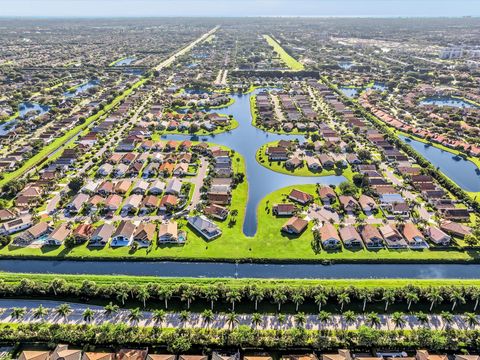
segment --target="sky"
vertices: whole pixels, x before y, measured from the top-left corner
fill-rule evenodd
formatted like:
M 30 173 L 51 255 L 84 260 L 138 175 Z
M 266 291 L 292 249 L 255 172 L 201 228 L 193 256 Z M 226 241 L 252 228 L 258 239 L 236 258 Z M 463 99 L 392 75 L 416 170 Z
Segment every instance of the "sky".
M 15 17 L 19 16 L 30 17 L 160 17 L 164 16 L 229 17 L 279 16 L 301 16 L 320 17 L 324 16 L 345 17 L 438 17 L 480 16 L 480 0 L 0 0 L 0 17 Z

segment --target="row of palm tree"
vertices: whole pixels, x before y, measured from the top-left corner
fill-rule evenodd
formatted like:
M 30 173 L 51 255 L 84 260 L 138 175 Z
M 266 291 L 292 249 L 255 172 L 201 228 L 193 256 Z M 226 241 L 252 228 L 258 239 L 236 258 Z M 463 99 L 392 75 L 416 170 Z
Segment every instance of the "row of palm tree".
M 377 313 L 373 312 L 362 315 L 358 314 L 351 310 L 347 310 L 341 314 L 341 321 L 347 326 L 351 325 L 358 321 L 362 318 L 366 323 L 373 327 L 378 327 L 381 323 L 381 318 Z M 32 314 L 35 319 L 40 319 L 45 320 L 50 313 L 61 317 L 66 320 L 73 311 L 69 304 L 61 304 L 53 309 L 46 309 L 42 305 L 32 310 Z M 400 312 L 393 312 L 390 317 L 391 321 L 396 328 L 403 328 L 407 322 L 407 314 Z M 144 318 L 144 315 L 140 308 L 133 308 L 128 311 L 127 319 L 133 323 L 136 324 Z M 479 325 L 478 316 L 474 313 L 468 312 L 463 314 L 461 318 L 469 327 L 473 328 Z M 334 314 L 321 309 L 316 318 L 320 324 L 326 325 L 333 322 Z M 152 314 L 152 319 L 157 324 L 162 324 L 166 318 L 167 312 L 162 309 L 155 309 Z M 103 309 L 102 313 L 107 317 L 111 317 L 119 312 L 119 306 L 109 302 Z M 426 313 L 420 312 L 410 314 L 415 318 L 417 322 L 424 326 L 429 326 L 430 317 Z M 215 317 L 215 313 L 209 309 L 205 309 L 200 315 L 205 325 L 211 324 Z M 11 318 L 18 320 L 22 319 L 27 313 L 26 308 L 17 307 L 12 309 L 10 314 Z M 454 315 L 450 312 L 444 311 L 439 313 L 444 325 L 448 326 L 452 324 L 454 320 Z M 298 312 L 293 317 L 295 326 L 300 327 L 304 327 L 306 320 L 306 315 L 302 312 Z M 229 326 L 233 327 L 239 323 L 238 315 L 233 311 L 226 314 L 226 321 Z M 265 315 L 256 312 L 251 315 L 252 325 L 256 328 L 263 323 Z M 86 308 L 82 314 L 83 320 L 88 323 L 94 320 L 96 312 L 90 308 Z M 183 325 L 187 323 L 191 317 L 191 312 L 184 310 L 178 313 L 178 318 Z M 281 313 L 274 316 L 279 325 L 284 325 L 288 317 Z

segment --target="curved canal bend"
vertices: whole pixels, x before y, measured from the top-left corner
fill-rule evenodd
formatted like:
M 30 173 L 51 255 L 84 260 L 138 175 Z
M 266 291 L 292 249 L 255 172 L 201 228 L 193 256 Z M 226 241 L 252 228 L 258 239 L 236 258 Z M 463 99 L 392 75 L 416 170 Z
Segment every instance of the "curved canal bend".
M 260 92 L 269 89 L 261 88 L 247 94 L 234 94 L 230 95 L 235 100 L 233 104 L 227 107 L 218 109 L 212 109 L 208 111 L 231 115 L 238 121 L 239 126 L 231 131 L 215 135 L 196 136 L 188 135 L 164 135 L 160 138 L 167 140 L 179 140 L 206 141 L 229 147 L 243 156 L 246 166 L 246 179 L 248 183 L 248 197 L 245 220 L 243 226 L 243 231 L 246 236 L 254 236 L 257 229 L 257 208 L 260 201 L 269 194 L 281 188 L 294 185 L 319 183 L 327 185 L 337 185 L 346 180 L 343 176 L 334 176 L 303 177 L 277 173 L 262 166 L 256 160 L 256 153 L 259 148 L 266 143 L 283 139 L 304 141 L 305 137 L 301 135 L 282 135 L 266 132 L 252 125 L 252 116 L 250 108 L 250 98 Z
M 33 259 L 23 260 L 13 259 L 0 260 L 0 272 L 64 274 L 107 275 L 149 276 L 170 277 L 216 278 L 299 279 L 395 279 L 399 278 L 408 279 L 480 279 L 480 264 L 335 264 L 331 265 L 311 264 L 290 264 L 230 263 L 220 262 L 216 263 L 210 262 L 182 262 L 166 261 L 162 262 L 148 261 L 109 261 L 87 260 L 78 261 L 70 260 L 39 260 Z

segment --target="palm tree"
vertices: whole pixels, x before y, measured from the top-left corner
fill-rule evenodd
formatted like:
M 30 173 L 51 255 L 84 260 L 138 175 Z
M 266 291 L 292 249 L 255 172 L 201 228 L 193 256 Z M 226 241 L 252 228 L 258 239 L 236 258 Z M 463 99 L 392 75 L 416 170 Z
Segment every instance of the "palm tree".
M 430 313 L 435 305 L 435 304 L 439 303 L 444 300 L 438 288 L 433 288 L 427 293 L 426 298 L 431 302 L 430 307 Z
M 281 309 L 281 305 L 287 300 L 287 296 L 286 291 L 282 288 L 278 288 L 276 289 L 275 289 L 272 295 L 272 297 L 275 303 L 277 303 L 278 307 L 278 311 L 279 313 Z
M 476 314 L 475 313 L 467 312 L 464 315 L 465 322 L 467 323 L 469 327 L 473 328 L 479 324 L 479 322 Z
M 40 304 L 39 307 L 34 310 L 33 313 L 34 318 L 45 318 L 49 311 Z
M 250 300 L 254 302 L 254 307 L 256 312 L 258 309 L 258 303 L 264 299 L 265 293 L 262 289 L 255 286 L 253 286 L 248 289 L 248 296 Z
M 82 315 L 83 319 L 85 322 L 89 322 L 93 319 L 94 315 L 94 311 L 89 308 L 86 308 L 83 313 Z
M 117 295 L 116 296 L 117 300 L 121 301 L 122 305 L 125 305 L 125 301 L 128 299 L 129 293 L 128 285 L 124 284 L 120 284 L 121 286 L 120 285 L 116 291 Z
M 171 298 L 173 294 L 173 290 L 171 287 L 167 286 L 163 286 L 159 288 L 158 291 L 157 296 L 158 294 L 159 298 L 164 300 L 165 309 L 168 309 L 168 302 L 170 298 Z
M 326 304 L 328 300 L 328 297 L 326 293 L 322 291 L 316 294 L 314 298 L 315 302 L 318 306 L 318 311 L 321 312 L 322 306 Z
M 326 325 L 332 318 L 332 314 L 329 312 L 322 310 L 324 311 L 320 311 L 317 317 L 321 324 L 322 324 Z
M 343 312 L 344 305 L 350 303 L 350 297 L 348 293 L 347 292 L 343 292 L 339 294 L 338 294 L 337 298 L 339 303 L 341 306 L 341 312 Z
M 362 311 L 365 312 L 367 302 L 371 302 L 374 294 L 368 289 L 362 289 L 359 294 L 359 298 L 363 300 L 363 307 Z
M 450 301 L 452 302 L 452 306 L 451 311 L 453 312 L 458 302 L 463 304 L 465 303 L 465 299 L 463 295 L 460 291 L 456 290 L 452 290 L 449 294 Z
M 104 314 L 108 317 L 115 313 L 116 314 L 119 310 L 119 306 L 110 302 L 110 303 L 104 306 Z
M 263 319 L 262 315 L 258 313 L 253 313 L 252 316 L 251 320 L 253 325 L 254 325 L 255 329 L 262 323 Z
M 468 292 L 471 299 L 475 302 L 474 305 L 474 309 L 472 310 L 476 311 L 480 300 L 480 288 L 476 287 L 471 287 Z
M 54 295 L 57 296 L 57 292 L 61 291 L 65 286 L 66 285 L 66 281 L 64 279 L 58 278 L 56 278 L 52 280 L 49 285 L 49 289 L 53 291 Z
M 137 299 L 143 303 L 143 308 L 147 307 L 146 306 L 146 301 L 150 298 L 150 294 L 147 288 L 143 286 L 137 290 Z
M 419 322 L 421 324 L 425 326 L 429 323 L 429 319 L 428 315 L 420 311 L 420 312 L 415 313 L 415 316 Z
M 304 326 L 306 321 L 306 317 L 304 313 L 302 312 L 295 314 L 294 319 L 295 323 L 297 327 L 302 327 Z
M 209 310 L 207 309 L 203 311 L 201 316 L 203 319 L 204 323 L 208 325 L 213 321 L 214 315 L 212 310 Z
M 292 301 L 295 303 L 296 307 L 296 312 L 298 312 L 299 306 L 301 304 L 304 302 L 304 297 L 302 293 L 303 292 L 294 292 L 296 293 L 292 294 Z
M 189 286 L 182 291 L 181 297 L 181 301 L 186 301 L 187 303 L 187 309 L 190 309 L 191 302 L 195 299 L 196 292 L 193 288 Z
M 279 324 L 279 325 L 283 325 L 286 321 L 286 315 L 281 313 L 277 315 L 277 320 Z
M 226 321 L 229 326 L 233 329 L 239 322 L 238 315 L 234 312 L 229 312 L 231 313 L 227 314 L 227 318 Z
M 71 309 L 70 305 L 65 303 L 66 304 L 62 304 L 57 307 L 56 312 L 65 319 L 71 314 L 73 310 Z
M 391 319 L 395 326 L 395 328 L 399 327 L 401 328 L 406 324 L 406 320 L 403 312 L 394 312 L 392 315 Z
M 389 289 L 388 289 L 384 291 L 383 294 L 382 300 L 385 301 L 385 313 L 388 309 L 388 306 L 392 303 L 394 303 L 396 298 L 395 296 L 395 292 L 393 290 Z
M 180 322 L 181 320 L 182 325 L 185 325 L 188 320 L 189 320 L 190 316 L 190 312 L 185 310 L 184 310 L 180 312 L 179 316 Z
M 135 324 L 139 322 L 143 317 L 143 315 L 140 309 L 141 308 L 133 308 L 132 310 L 131 308 L 128 317 L 128 319 Z
M 10 314 L 10 315 L 13 319 L 17 319 L 17 320 L 24 317 L 26 313 L 26 309 L 24 308 L 14 307 L 16 308 L 13 308 Z
M 444 323 L 444 327 L 448 327 L 452 324 L 453 320 L 453 314 L 450 312 L 446 311 L 442 311 L 440 315 Z
M 374 312 L 372 312 L 367 315 L 367 322 L 373 327 L 378 327 L 381 323 L 380 318 L 378 314 Z
M 344 312 L 342 317 L 344 321 L 347 326 L 347 327 L 355 322 L 357 318 L 356 314 L 353 311 L 349 310 Z
M 239 291 L 235 289 L 230 290 L 232 291 L 227 292 L 226 296 L 226 300 L 231 303 L 232 307 L 232 312 L 236 311 L 235 310 L 235 302 L 236 302 L 240 301 L 242 297 Z
M 156 309 L 153 311 L 153 315 L 152 318 L 155 322 L 156 324 L 160 324 L 160 325 L 164 322 L 166 315 L 165 311 L 162 309 Z
M 208 287 L 205 289 L 204 296 L 209 302 L 210 300 L 210 308 L 213 312 L 214 304 L 218 299 L 219 297 L 219 293 L 217 289 L 217 288 L 212 287 Z
M 412 304 L 418 302 L 419 298 L 418 294 L 416 292 L 410 291 L 405 294 L 405 299 L 407 300 L 407 304 L 408 304 L 407 308 L 409 311 Z

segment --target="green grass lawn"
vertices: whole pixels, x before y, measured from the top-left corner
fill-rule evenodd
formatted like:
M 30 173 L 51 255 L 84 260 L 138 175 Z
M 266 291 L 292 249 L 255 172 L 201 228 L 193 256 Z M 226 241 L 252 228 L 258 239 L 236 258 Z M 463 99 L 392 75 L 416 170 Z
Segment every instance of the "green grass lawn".
M 215 135 L 230 131 L 236 129 L 239 125 L 238 121 L 232 118 L 229 125 L 224 127 L 218 127 L 213 131 L 209 131 L 204 129 L 200 129 L 192 134 L 187 130 L 182 131 L 176 130 L 167 130 L 155 132 L 151 137 L 153 141 L 159 141 L 162 135 L 175 134 L 181 134 L 186 135 L 193 134 L 201 136 L 204 135 Z
M 267 42 L 279 56 L 281 59 L 286 65 L 288 67 L 292 70 L 297 71 L 304 70 L 304 66 L 284 50 L 282 46 L 274 39 L 270 36 L 268 35 L 264 35 L 264 37 Z

